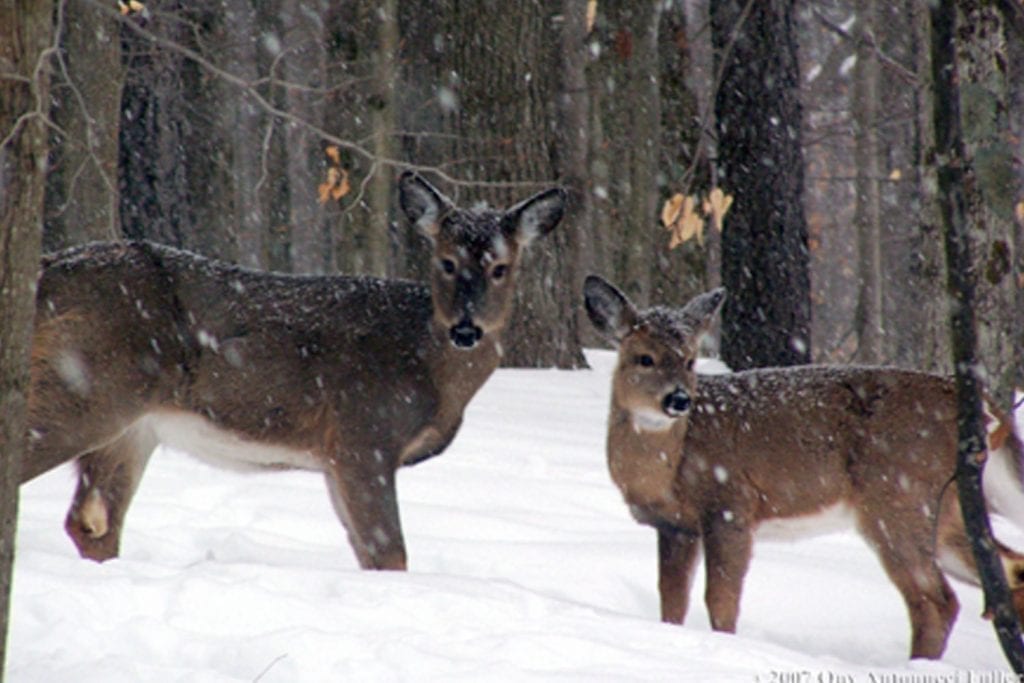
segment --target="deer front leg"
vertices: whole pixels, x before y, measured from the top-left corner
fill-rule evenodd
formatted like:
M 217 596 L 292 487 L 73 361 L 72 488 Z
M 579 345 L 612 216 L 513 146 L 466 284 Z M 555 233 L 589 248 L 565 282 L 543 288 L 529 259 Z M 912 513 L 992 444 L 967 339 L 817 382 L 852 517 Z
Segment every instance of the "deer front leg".
M 714 515 L 705 523 L 702 537 L 705 551 L 706 581 L 705 599 L 713 630 L 735 633 L 743 582 L 750 563 L 753 535 L 751 529 L 729 510 Z
M 658 526 L 659 588 L 662 621 L 668 623 L 682 624 L 688 611 L 689 595 L 693 571 L 699 548 L 699 536 L 688 531 L 669 526 Z
M 332 504 L 345 529 L 360 566 L 364 569 L 406 570 L 406 554 L 400 522 L 395 481 L 395 469 L 384 457 L 333 458 L 326 471 L 326 478 Z
M 105 447 L 91 451 L 77 459 L 78 484 L 65 520 L 65 528 L 82 557 L 101 562 L 118 556 L 123 523 L 129 505 L 157 442 L 151 431 L 145 427 L 136 427 L 129 430 Z

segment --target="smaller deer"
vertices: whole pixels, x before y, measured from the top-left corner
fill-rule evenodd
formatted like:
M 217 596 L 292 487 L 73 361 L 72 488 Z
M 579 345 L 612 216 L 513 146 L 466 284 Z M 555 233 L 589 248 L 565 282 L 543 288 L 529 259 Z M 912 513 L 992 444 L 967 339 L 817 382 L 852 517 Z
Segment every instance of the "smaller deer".
M 639 310 L 617 288 L 595 275 L 585 280 L 585 307 L 594 326 L 619 348 L 613 377 L 606 452 L 611 476 L 636 520 L 657 529 L 661 615 L 664 622 L 682 623 L 687 612 L 689 587 L 701 545 L 705 554 L 706 604 L 714 630 L 735 632 L 743 581 L 750 562 L 755 530 L 788 521 L 811 533 L 834 530 L 835 512 L 842 513 L 874 550 L 908 607 L 912 630 L 911 657 L 940 658 L 958 611 L 958 601 L 942 571 L 977 584 L 975 566 L 961 517 L 954 478 L 957 438 L 954 384 L 947 378 L 890 368 L 806 366 L 700 376 L 693 371 L 700 338 L 708 329 L 726 296 L 723 288 L 702 294 L 680 309 Z M 988 460 L 983 477 L 989 505 L 1020 523 L 1024 518 L 1024 492 L 1021 485 L 1022 444 L 1009 419 L 988 402 Z M 1018 599 L 1024 579 L 1024 556 L 1000 544 L 998 548 L 1009 583 Z
M 432 247 L 430 284 L 345 276 L 296 276 L 248 270 L 149 242 L 93 243 L 45 258 L 39 282 L 28 398 L 29 447 L 21 467 L 22 483 L 70 459 L 78 459 L 78 485 L 64 525 L 82 556 L 101 561 L 118 555 L 123 520 L 154 446 L 163 443 L 232 468 L 299 468 L 323 472 L 331 500 L 362 568 L 406 569 L 406 556 L 395 489 L 397 469 L 441 453 L 456 435 L 466 405 L 498 365 L 502 354 L 500 335 L 511 313 L 517 269 L 524 248 L 559 224 L 564 211 L 565 193 L 558 188 L 542 192 L 506 210 L 460 209 L 416 173 L 404 173 L 399 180 L 400 208 Z

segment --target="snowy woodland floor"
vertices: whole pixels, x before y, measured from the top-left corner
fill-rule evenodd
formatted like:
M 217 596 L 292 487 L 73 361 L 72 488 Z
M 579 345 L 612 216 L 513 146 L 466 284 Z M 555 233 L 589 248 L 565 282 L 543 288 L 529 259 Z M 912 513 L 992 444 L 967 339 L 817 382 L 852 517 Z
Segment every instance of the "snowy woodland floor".
M 445 455 L 399 473 L 399 496 L 410 562 L 409 573 L 360 572 L 330 505 L 321 475 L 302 472 L 242 474 L 217 470 L 176 452 L 155 453 L 128 517 L 121 558 L 101 565 L 80 559 L 61 525 L 74 486 L 70 466 L 50 473 L 23 487 L 6 680 L 13 682 L 74 681 L 473 681 L 477 680 L 863 682 L 933 681 L 1002 683 L 1013 679 L 989 623 L 980 619 L 982 596 L 977 588 L 955 583 L 963 609 L 941 662 L 908 662 L 909 627 L 904 605 L 874 557 L 851 531 L 798 542 L 760 542 L 745 587 L 737 636 L 711 633 L 702 601 L 703 577 L 697 579 L 687 623 L 683 628 L 658 622 L 654 531 L 634 524 L 605 470 L 604 439 L 612 354 L 590 353 L 594 371 L 498 371 L 469 406 L 463 429 Z

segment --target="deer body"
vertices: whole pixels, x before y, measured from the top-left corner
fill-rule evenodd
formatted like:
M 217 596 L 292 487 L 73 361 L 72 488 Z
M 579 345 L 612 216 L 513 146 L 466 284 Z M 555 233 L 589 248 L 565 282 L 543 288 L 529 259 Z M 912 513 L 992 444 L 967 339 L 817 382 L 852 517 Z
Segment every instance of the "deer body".
M 218 464 L 238 468 L 301 468 L 324 472 L 333 504 L 362 567 L 404 569 L 406 562 L 395 491 L 396 469 L 440 453 L 457 433 L 465 406 L 497 366 L 501 357 L 499 334 L 509 314 L 519 250 L 559 222 L 564 204 L 562 191 L 544 192 L 504 212 L 459 210 L 418 175 L 405 174 L 400 182 L 402 208 L 435 249 L 431 285 L 366 277 L 285 275 L 252 271 L 147 242 L 97 243 L 69 250 L 45 261 L 39 284 L 29 400 L 29 451 L 22 468 L 22 482 L 70 459 L 78 458 L 79 482 L 65 525 L 83 556 L 103 560 L 117 555 L 124 514 L 155 444 L 166 443 Z
M 977 583 L 970 546 L 961 520 L 954 478 L 956 463 L 956 408 L 953 382 L 946 378 L 890 368 L 808 366 L 760 370 L 698 377 L 692 370 L 698 342 L 724 298 L 722 289 L 700 296 L 682 309 L 638 311 L 620 291 L 595 276 L 587 281 L 587 307 L 595 326 L 619 345 L 619 360 L 614 374 L 607 446 L 610 472 L 636 519 L 657 529 L 662 620 L 681 624 L 687 611 L 689 586 L 701 548 L 706 564 L 706 602 L 713 629 L 735 631 L 743 580 L 751 559 L 755 532 L 794 521 L 809 532 L 832 530 L 836 514 L 852 523 L 876 553 L 907 604 L 912 627 L 911 656 L 940 657 L 959 608 L 942 570 Z M 990 407 L 989 461 L 984 479 L 990 505 L 1020 522 L 1024 520 L 1020 470 L 1024 449 L 1009 420 Z M 999 551 L 1012 589 L 1024 585 L 1024 557 L 1000 544 Z

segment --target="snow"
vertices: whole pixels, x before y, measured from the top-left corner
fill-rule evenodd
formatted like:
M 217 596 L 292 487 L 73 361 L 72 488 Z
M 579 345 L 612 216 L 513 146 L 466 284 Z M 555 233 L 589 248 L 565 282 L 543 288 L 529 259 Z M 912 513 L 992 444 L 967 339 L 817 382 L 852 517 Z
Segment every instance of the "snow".
M 463 428 L 445 455 L 399 473 L 399 494 L 410 564 L 408 573 L 361 572 L 331 508 L 321 476 L 306 472 L 238 474 L 174 452 L 156 452 L 127 518 L 121 558 L 102 564 L 80 559 L 61 525 L 74 485 L 71 467 L 60 468 L 22 487 L 6 681 L 82 681 L 494 681 L 836 681 L 1013 680 L 990 624 L 980 618 L 982 599 L 977 587 L 954 583 L 962 608 L 943 661 L 908 662 L 909 626 L 902 600 L 860 538 L 846 531 L 797 542 L 759 541 L 745 587 L 737 636 L 711 632 L 702 600 L 703 576 L 697 575 L 686 625 L 662 625 L 658 619 L 654 531 L 634 523 L 606 471 L 603 449 L 612 354 L 590 351 L 594 371 L 499 370 L 470 405 Z

